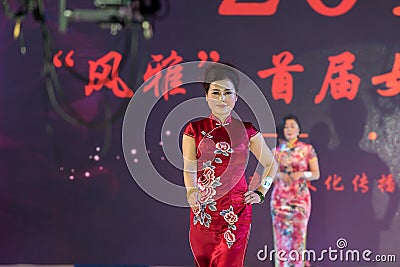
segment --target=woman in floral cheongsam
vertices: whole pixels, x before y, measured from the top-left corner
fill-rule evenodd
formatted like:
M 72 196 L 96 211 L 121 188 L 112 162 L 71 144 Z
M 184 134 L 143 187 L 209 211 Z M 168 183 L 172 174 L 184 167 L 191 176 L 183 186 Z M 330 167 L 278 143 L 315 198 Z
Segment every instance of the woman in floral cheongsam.
M 319 167 L 316 153 L 312 145 L 299 141 L 300 125 L 298 118 L 293 115 L 288 115 L 282 119 L 283 137 L 275 150 L 275 157 L 279 166 L 279 171 L 276 176 L 277 178 L 274 184 L 271 200 L 271 209 L 273 225 L 275 252 L 282 250 L 286 252 L 282 258 L 286 260 L 279 260 L 276 256 L 275 261 L 275 267 L 297 267 L 304 266 L 302 259 L 302 252 L 305 248 L 307 226 L 311 209 L 311 200 L 307 182 L 311 180 L 315 180 L 319 178 Z M 291 259 L 296 257 L 300 255 L 297 259 Z
M 249 237 L 252 214 L 252 204 L 262 202 L 269 187 L 267 180 L 273 182 L 269 176 L 274 177 L 277 169 L 277 165 L 271 152 L 260 133 L 248 122 L 243 122 L 231 116 L 231 112 L 237 100 L 238 76 L 233 68 L 220 64 L 214 64 L 207 70 L 204 84 L 207 103 L 212 112 L 208 117 L 189 123 L 184 132 L 182 147 L 184 159 L 184 178 L 188 201 L 191 207 L 189 241 L 195 260 L 196 266 L 207 267 L 238 267 L 243 266 Z M 263 180 L 257 190 L 253 191 L 249 190 L 244 174 L 249 151 L 253 153 L 264 167 L 263 177 L 269 178 Z

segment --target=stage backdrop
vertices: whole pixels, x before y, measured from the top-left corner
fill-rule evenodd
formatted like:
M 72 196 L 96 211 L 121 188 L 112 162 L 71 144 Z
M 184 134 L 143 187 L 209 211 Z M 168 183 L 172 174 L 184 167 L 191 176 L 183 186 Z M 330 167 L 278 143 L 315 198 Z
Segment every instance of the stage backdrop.
M 324 250 L 372 250 L 372 255 L 397 256 L 397 263 L 353 262 L 326 257 L 314 262 L 312 266 L 399 266 L 400 236 L 399 195 L 400 175 L 400 85 L 399 0 L 371 1 L 344 0 L 340 1 L 298 0 L 237 1 L 233 0 L 204 1 L 160 1 L 154 15 L 137 19 L 150 24 L 134 23 L 127 29 L 112 33 L 101 24 L 85 21 L 70 21 L 62 33 L 58 26 L 58 1 L 18 1 L 3 1 L 0 16 L 0 231 L 0 263 L 74 264 L 85 263 L 192 266 L 193 260 L 188 240 L 189 210 L 160 202 L 142 190 L 132 177 L 126 164 L 122 146 L 122 123 L 127 105 L 134 94 L 142 94 L 145 99 L 156 102 L 155 107 L 136 105 L 134 110 L 151 109 L 147 133 L 129 138 L 146 138 L 147 155 L 142 155 L 135 147 L 129 148 L 128 159 L 140 170 L 142 157 L 150 158 L 154 167 L 172 183 L 183 185 L 182 171 L 168 161 L 163 148 L 166 142 L 176 142 L 176 153 L 180 156 L 179 141 L 167 139 L 179 135 L 186 122 L 181 122 L 181 129 L 163 129 L 163 122 L 174 108 L 192 98 L 203 96 L 201 86 L 197 84 L 184 84 L 165 94 L 167 88 L 182 82 L 181 69 L 172 66 L 189 61 L 220 61 L 232 63 L 258 86 L 266 98 L 276 121 L 290 112 L 298 115 L 302 123 L 303 138 L 315 146 L 320 162 L 321 178 L 309 185 L 312 193 L 312 212 L 307 233 L 307 248 L 320 252 Z M 254 206 L 254 216 L 246 261 L 246 266 L 273 266 L 262 250 L 273 248 L 271 220 L 268 195 L 264 204 Z M 66 3 L 68 9 L 97 9 L 91 1 L 70 0 Z M 151 76 L 170 66 L 172 71 L 160 76 Z M 258 125 L 250 111 L 247 119 Z M 264 132 L 266 140 L 271 143 L 271 133 Z M 250 158 L 248 177 L 255 160 Z M 146 86 L 138 89 L 145 80 Z

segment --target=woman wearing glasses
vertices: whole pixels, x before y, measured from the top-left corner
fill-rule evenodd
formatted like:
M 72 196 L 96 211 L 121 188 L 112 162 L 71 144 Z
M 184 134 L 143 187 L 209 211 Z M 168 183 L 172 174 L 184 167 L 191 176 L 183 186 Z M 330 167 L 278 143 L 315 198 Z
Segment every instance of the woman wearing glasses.
M 242 121 L 232 117 L 231 112 L 238 98 L 238 91 L 239 79 L 235 70 L 230 66 L 219 64 L 214 64 L 207 70 L 204 84 L 206 100 L 211 112 L 208 117 L 189 123 L 184 132 L 182 147 L 184 159 L 184 180 L 187 191 L 187 198 L 191 207 L 190 218 L 190 243 L 196 266 L 207 267 L 216 266 L 220 267 L 227 266 L 231 267 L 243 266 L 249 237 L 252 214 L 252 203 L 262 203 L 277 170 L 277 165 L 271 151 L 267 146 L 260 132 L 254 128 L 251 123 Z M 259 187 L 254 191 L 250 190 L 244 175 L 249 151 L 251 151 L 264 167 L 263 178 Z

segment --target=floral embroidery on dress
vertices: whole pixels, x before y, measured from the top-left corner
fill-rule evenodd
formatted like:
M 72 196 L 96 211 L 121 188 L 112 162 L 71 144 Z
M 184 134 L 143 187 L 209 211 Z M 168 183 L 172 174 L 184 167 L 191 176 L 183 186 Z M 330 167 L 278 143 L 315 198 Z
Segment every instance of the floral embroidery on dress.
M 238 216 L 234 213 L 233 208 L 231 205 L 230 208 L 226 210 L 221 211 L 220 214 L 221 215 L 223 216 L 225 220 L 228 224 L 228 229 L 225 231 L 224 236 L 225 239 L 228 246 L 228 248 L 230 248 L 236 240 L 235 237 L 234 233 L 230 230 L 235 230 L 237 229 L 235 225 L 235 224 L 238 220 Z
M 197 186 L 199 189 L 200 196 L 199 203 L 197 207 L 192 208 L 194 215 L 195 215 L 193 221 L 194 225 L 196 225 L 198 221 L 202 225 L 209 227 L 211 222 L 211 215 L 206 212 L 207 206 L 210 211 L 217 211 L 216 205 L 216 201 L 212 198 L 217 194 L 215 188 L 222 185 L 220 181 L 220 177 L 215 177 L 215 170 L 214 172 L 215 166 L 211 166 L 211 161 L 207 161 L 203 163 L 203 171 L 202 175 L 198 178 L 197 182 Z
M 235 236 L 229 228 L 224 234 L 224 237 L 227 243 L 229 249 L 231 247 L 236 240 Z
M 204 167 L 202 175 L 198 178 L 197 183 L 197 185 L 200 190 L 204 190 L 207 187 L 211 187 L 213 184 L 216 178 L 215 175 L 215 170 L 214 172 L 215 167 L 210 164 L 207 164 L 207 162 L 203 164 L 203 168 Z
M 231 154 L 234 152 L 232 148 L 231 148 L 229 143 L 225 142 L 218 142 L 216 145 L 216 150 L 213 152 L 216 154 L 221 154 L 225 156 L 229 156 L 229 152 Z

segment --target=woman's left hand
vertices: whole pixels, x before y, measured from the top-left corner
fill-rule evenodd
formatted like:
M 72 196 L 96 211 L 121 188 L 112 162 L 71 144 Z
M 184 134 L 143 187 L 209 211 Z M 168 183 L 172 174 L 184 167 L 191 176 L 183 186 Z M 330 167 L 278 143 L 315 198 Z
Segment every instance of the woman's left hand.
M 294 172 L 289 175 L 291 176 L 293 180 L 297 180 L 303 177 L 303 172 Z
M 260 196 L 256 193 L 252 191 L 247 191 L 244 195 L 244 203 L 247 204 L 259 204 L 261 201 Z

